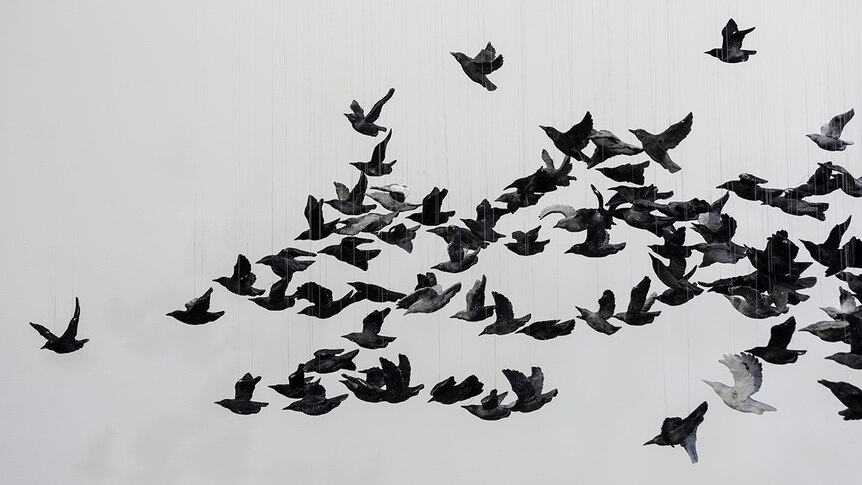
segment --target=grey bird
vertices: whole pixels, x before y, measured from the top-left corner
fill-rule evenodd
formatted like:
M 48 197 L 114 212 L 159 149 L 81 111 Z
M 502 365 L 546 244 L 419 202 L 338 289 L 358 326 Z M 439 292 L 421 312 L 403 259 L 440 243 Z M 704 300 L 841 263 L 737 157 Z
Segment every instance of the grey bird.
M 540 367 L 532 367 L 531 375 L 528 377 L 518 370 L 506 369 L 502 371 L 509 382 L 513 391 L 516 395 L 517 399 L 510 409 L 514 412 L 519 412 L 526 413 L 535 411 L 541 408 L 559 394 L 556 388 L 543 394 L 544 376 Z
M 696 433 L 699 426 L 703 421 L 706 412 L 708 408 L 707 402 L 703 402 L 689 415 L 685 418 L 675 417 L 666 418 L 663 422 L 660 434 L 644 444 L 645 445 L 655 444 L 661 446 L 668 446 L 681 445 L 686 451 L 689 456 L 692 463 L 697 463 L 698 459 L 696 448 Z
M 387 214 L 369 213 L 358 217 L 345 219 L 342 227 L 338 228 L 335 232 L 340 235 L 355 236 L 361 233 L 365 233 L 374 234 L 388 226 L 392 223 L 398 214 L 397 212 L 392 212 Z
M 745 36 L 755 30 L 755 26 L 748 29 L 740 30 L 735 22 L 731 17 L 722 31 L 722 48 L 714 48 L 704 53 L 714 57 L 725 63 L 738 63 L 747 61 L 751 55 L 757 54 L 755 50 L 746 50 L 742 49 L 742 44 Z
M 849 272 L 842 271 L 836 274 L 835 276 L 842 281 L 847 282 L 849 289 L 857 295 L 862 295 L 862 275 L 855 275 Z
M 572 319 L 563 321 L 557 319 L 553 320 L 546 320 L 534 322 L 515 333 L 525 334 L 537 340 L 549 340 L 554 338 L 571 334 L 576 324 L 576 320 Z
M 376 310 L 372 312 L 363 319 L 363 327 L 361 332 L 353 332 L 342 336 L 342 337 L 355 343 L 359 346 L 366 349 L 378 349 L 385 348 L 390 343 L 396 340 L 396 337 L 392 337 L 379 335 L 384 321 L 392 309 L 386 308 L 383 310 Z
M 413 247 L 413 241 L 416 237 L 416 233 L 420 226 L 415 226 L 411 228 L 407 228 L 403 223 L 396 224 L 398 225 L 393 226 L 386 232 L 380 231 L 376 234 L 379 239 L 384 242 L 399 247 L 408 253 L 412 253 Z
M 539 126 L 552 141 L 557 149 L 565 155 L 581 160 L 586 157 L 581 152 L 587 145 L 592 132 L 593 122 L 591 114 L 588 110 L 582 120 L 570 128 L 565 132 L 561 132 L 554 127 L 546 126 Z
M 292 403 L 283 409 L 300 412 L 310 416 L 317 416 L 329 413 L 343 402 L 348 396 L 346 393 L 332 398 L 327 398 L 325 388 L 319 384 L 309 386 L 305 396 L 301 399 Z
M 398 161 L 394 160 L 385 163 L 387 146 L 391 139 L 393 133 L 391 130 L 384 139 L 374 147 L 370 161 L 362 162 L 358 161 L 349 163 L 365 175 L 376 177 L 386 175 L 392 173 L 394 164 Z
M 387 128 L 375 124 L 381 113 L 384 105 L 394 94 L 394 88 L 390 88 L 385 96 L 375 103 L 370 111 L 366 115 L 363 109 L 355 99 L 350 104 L 351 113 L 345 113 L 345 115 L 350 122 L 354 130 L 362 134 L 375 137 L 381 131 L 386 132 Z
M 239 254 L 231 276 L 223 276 L 212 280 L 220 284 L 232 293 L 243 296 L 257 296 L 263 294 L 265 290 L 252 287 L 256 280 L 256 276 L 252 271 L 251 265 L 246 256 Z
M 303 368 L 304 372 L 314 372 L 320 374 L 324 374 L 336 372 L 340 370 L 355 370 L 356 366 L 353 360 L 359 352 L 359 348 L 343 354 L 344 349 L 320 349 L 313 353 L 314 357 L 305 363 Z
M 843 288 L 839 287 L 839 308 L 831 307 L 820 307 L 828 316 L 834 320 L 844 320 L 847 314 L 854 314 L 858 315 L 862 314 L 862 307 L 859 306 L 857 300 L 851 292 Z
M 405 315 L 413 313 L 432 313 L 437 311 L 446 306 L 449 302 L 461 288 L 461 282 L 455 284 L 443 291 L 439 285 L 428 287 L 419 288 L 399 301 L 396 305 L 397 308 L 406 309 Z
M 527 256 L 538 254 L 544 251 L 545 247 L 551 240 L 538 241 L 540 226 L 538 226 L 528 232 L 518 231 L 514 231 L 511 236 L 515 241 L 504 244 L 506 248 L 518 255 Z
M 39 324 L 30 322 L 30 324 L 46 341 L 41 348 L 49 350 L 59 354 L 71 353 L 80 349 L 90 340 L 88 339 L 77 340 L 77 335 L 80 316 L 80 305 L 77 296 L 75 302 L 75 309 L 72 317 L 69 322 L 65 331 L 58 337 L 45 327 Z
M 625 312 L 613 314 L 613 317 L 630 325 L 640 326 L 652 323 L 661 313 L 660 311 L 649 311 L 657 298 L 657 294 L 649 292 L 651 282 L 650 277 L 646 276 L 631 290 L 629 303 Z
M 825 342 L 841 342 L 850 343 L 849 334 L 849 323 L 844 320 L 829 320 L 827 321 L 822 321 L 811 324 L 799 330 L 813 334 Z
M 367 192 L 366 195 L 380 204 L 384 208 L 393 212 L 406 212 L 414 210 L 422 206 L 422 203 L 415 203 L 407 202 L 406 198 L 409 193 L 409 189 L 405 186 L 400 184 L 388 184 L 388 185 L 377 187 L 371 187 L 370 189 L 377 192 Z
M 729 192 L 725 192 L 723 196 L 711 203 L 709 211 L 698 215 L 697 223 L 693 224 L 693 228 L 704 237 L 705 242 L 726 242 L 730 240 L 734 234 L 736 229 L 736 223 L 734 219 L 727 214 L 723 214 L 723 209 L 730 197 Z M 732 220 L 732 227 L 725 224 L 729 224 Z
M 294 399 L 300 399 L 306 396 L 308 391 L 309 387 L 319 383 L 319 379 L 316 380 L 311 377 L 305 377 L 304 364 L 298 364 L 296 371 L 289 375 L 287 384 L 278 384 L 267 386 L 283 396 Z
M 478 258 L 479 250 L 469 250 L 457 244 L 455 239 L 447 245 L 447 250 L 448 260 L 432 266 L 433 269 L 449 273 L 459 273 L 465 271 L 471 267 L 478 263 Z
M 366 213 L 376 208 L 376 204 L 363 204 L 364 199 L 368 185 L 367 178 L 364 173 L 360 173 L 360 177 L 356 184 L 352 189 L 348 189 L 345 185 L 339 182 L 334 182 L 337 198 L 324 202 L 345 215 L 358 215 Z
M 305 257 L 315 257 L 316 253 L 306 251 L 295 248 L 289 247 L 279 251 L 276 255 L 268 255 L 260 259 L 256 264 L 260 264 L 268 266 L 276 275 L 282 278 L 286 278 L 290 283 L 294 273 L 304 271 L 316 261 L 302 260 L 296 258 Z
M 452 244 L 466 250 L 475 250 L 487 248 L 490 243 L 469 230 L 455 225 L 449 225 L 444 227 L 436 227 L 428 230 L 428 232 L 439 236 L 448 244 Z
M 677 123 L 672 125 L 660 134 L 654 135 L 642 129 L 628 130 L 635 135 L 642 143 L 644 152 L 654 161 L 673 174 L 682 168 L 672 160 L 667 151 L 676 147 L 691 131 L 693 119 L 693 114 L 689 113 L 684 119 Z
M 403 402 L 417 395 L 424 387 L 424 383 L 417 386 L 410 386 L 411 374 L 411 367 L 408 357 L 399 353 L 397 365 L 387 359 L 380 357 L 379 359 L 383 373 L 385 385 L 385 392 L 382 399 L 390 403 L 395 404 Z
M 843 130 L 845 126 L 853 117 L 855 113 L 854 109 L 848 110 L 848 112 L 834 116 L 829 122 L 821 126 L 821 134 L 811 134 L 805 135 L 822 149 L 829 151 L 844 151 L 848 145 L 852 145 L 853 142 L 840 139 Z
M 512 304 L 508 298 L 497 292 L 492 292 L 495 304 L 496 321 L 485 327 L 479 335 L 505 335 L 514 332 L 526 324 L 531 319 L 531 313 L 518 318 L 515 318 Z
M 610 131 L 604 130 L 592 130 L 589 136 L 589 140 L 592 141 L 595 146 L 593 153 L 590 157 L 584 160 L 587 164 L 587 168 L 592 168 L 612 157 L 619 155 L 632 156 L 643 152 L 642 148 L 624 142 Z M 646 164 L 640 164 L 641 179 L 642 179 L 643 167 Z M 642 185 L 642 181 L 637 185 Z
M 857 420 L 862 419 L 862 391 L 857 387 L 845 382 L 834 382 L 822 379 L 817 382 L 829 388 L 833 395 L 847 408 L 837 413 L 846 421 L 849 420 Z
M 711 387 L 727 406 L 741 412 L 759 414 L 769 411 L 776 411 L 776 408 L 750 398 L 754 393 L 758 392 L 762 384 L 762 366 L 756 357 L 745 353 L 734 355 L 725 355 L 719 362 L 727 367 L 734 379 L 734 383 L 732 387 L 719 382 L 703 380 Z
M 286 295 L 286 291 L 288 284 L 288 278 L 282 278 L 271 286 L 270 291 L 268 295 L 251 298 L 254 303 L 261 307 L 271 311 L 281 311 L 295 306 L 296 298 L 292 295 Z
M 484 320 L 492 316 L 495 308 L 493 305 L 485 306 L 485 292 L 487 279 L 484 274 L 482 278 L 476 281 L 471 289 L 466 293 L 466 309 L 455 313 L 451 318 L 459 319 L 471 322 L 476 322 Z
M 304 215 L 307 221 L 309 228 L 297 236 L 296 240 L 313 240 L 315 241 L 323 239 L 335 232 L 337 224 L 340 222 L 340 218 L 329 222 L 325 222 L 322 209 L 324 203 L 309 194 L 304 212 Z
M 651 185 L 644 187 L 620 186 L 611 187 L 607 189 L 615 193 L 608 201 L 606 205 L 609 210 L 613 210 L 622 205 L 628 203 L 633 203 L 638 200 L 649 200 L 653 201 L 667 199 L 674 195 L 674 191 L 663 192 L 659 192 L 655 185 Z
M 486 397 L 481 400 L 481 404 L 473 405 L 467 405 L 461 406 L 475 416 L 481 419 L 491 421 L 502 419 L 510 416 L 512 404 L 504 406 L 503 401 L 509 393 L 505 392 L 498 394 L 495 388 Z
M 744 246 L 743 246 L 730 241 L 718 243 L 699 243 L 690 247 L 701 253 L 703 257 L 700 267 L 706 267 L 716 263 L 730 264 L 734 264 L 748 256 L 749 250 Z
M 487 75 L 501 68 L 503 64 L 503 55 L 497 55 L 492 43 L 488 42 L 487 46 L 479 52 L 476 56 L 472 58 L 460 52 L 450 52 L 461 66 L 465 74 L 474 82 L 484 87 L 489 91 L 493 91 L 498 88 L 487 77 Z
M 442 404 L 449 405 L 475 397 L 482 393 L 484 386 L 475 375 L 470 375 L 461 382 L 457 384 L 453 375 L 435 385 L 430 391 L 431 397 L 428 402 L 438 402 Z
M 343 238 L 339 244 L 328 246 L 320 250 L 319 253 L 330 255 L 341 261 L 367 272 L 369 261 L 380 255 L 381 249 L 372 249 L 368 250 L 362 249 L 359 246 L 373 242 L 374 240 L 349 236 Z
M 735 310 L 749 318 L 758 319 L 763 319 L 780 315 L 790 310 L 787 306 L 781 309 L 774 306 L 772 297 L 770 295 L 761 293 L 759 290 L 745 286 L 737 286 L 732 289 L 733 295 L 723 295 L 731 304 Z
M 236 414 L 245 415 L 256 414 L 260 412 L 261 408 L 266 407 L 269 403 L 252 401 L 253 392 L 257 383 L 261 380 L 260 376 L 254 377 L 249 373 L 247 373 L 235 383 L 235 397 L 232 399 L 224 399 L 214 402 Z
M 380 286 L 363 282 L 351 282 L 346 283 L 353 288 L 356 292 L 357 301 L 362 300 L 368 300 L 377 303 L 381 303 L 396 302 L 407 295 L 402 293 L 384 288 Z
M 825 358 L 831 360 L 856 370 L 862 369 L 862 319 L 856 314 L 847 314 L 845 317 L 848 323 L 848 334 L 850 342 L 850 352 L 839 352 Z
M 225 311 L 209 312 L 213 289 L 210 287 L 204 294 L 187 302 L 184 310 L 175 310 L 166 315 L 174 318 L 179 321 L 188 325 L 201 325 L 212 322 L 224 315 Z
M 610 179 L 617 182 L 630 183 L 638 185 L 643 185 L 645 182 L 644 172 L 650 161 L 648 160 L 644 162 L 636 164 L 625 164 L 614 167 L 598 168 L 597 170 Z
M 807 350 L 787 350 L 796 327 L 796 322 L 794 317 L 790 317 L 785 322 L 771 327 L 770 334 L 770 338 L 766 346 L 757 347 L 746 350 L 746 352 L 756 356 L 772 364 L 780 365 L 793 363 L 797 361 L 798 357 L 805 354 Z
M 595 312 L 579 307 L 574 307 L 581 313 L 577 318 L 583 320 L 593 329 L 601 333 L 608 335 L 612 335 L 621 328 L 610 324 L 607 320 L 614 316 L 615 300 L 614 293 L 610 290 L 605 290 L 598 301 L 599 305 L 599 310 Z

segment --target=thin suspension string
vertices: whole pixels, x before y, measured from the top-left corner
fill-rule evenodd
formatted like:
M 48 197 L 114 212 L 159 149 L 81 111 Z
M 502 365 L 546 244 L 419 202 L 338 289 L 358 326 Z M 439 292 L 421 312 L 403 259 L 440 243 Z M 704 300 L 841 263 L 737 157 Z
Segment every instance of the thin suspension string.
M 239 250 L 239 228 L 240 224 L 239 195 L 239 181 L 241 149 L 241 108 L 242 104 L 241 91 L 241 0 L 237 0 L 236 6 L 237 12 L 237 20 L 236 25 L 237 31 L 236 44 L 237 48 L 236 81 L 237 107 L 236 132 L 237 136 L 236 140 L 237 146 L 236 152 L 234 185 L 235 235 L 235 245 L 234 254 L 238 254 Z M 236 374 L 240 376 L 240 327 L 239 300 L 235 303 L 236 315 Z

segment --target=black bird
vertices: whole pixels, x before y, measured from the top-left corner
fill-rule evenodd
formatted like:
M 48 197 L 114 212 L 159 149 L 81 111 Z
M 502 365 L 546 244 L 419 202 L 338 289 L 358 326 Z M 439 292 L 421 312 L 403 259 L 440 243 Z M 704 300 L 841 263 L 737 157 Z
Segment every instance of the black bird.
M 410 387 L 411 369 L 409 360 L 404 354 L 398 354 L 398 365 L 382 357 L 379 358 L 384 379 L 385 385 L 385 392 L 383 396 L 383 400 L 395 404 L 406 401 L 408 399 L 415 396 L 424 388 L 424 384 Z
M 645 445 L 655 444 L 661 446 L 669 446 L 680 445 L 685 449 L 689 456 L 692 463 L 697 463 L 698 459 L 696 448 L 696 433 L 699 426 L 703 421 L 706 412 L 708 408 L 707 402 L 703 402 L 689 415 L 685 418 L 675 417 L 666 418 L 663 422 L 660 434 L 644 444 Z
M 355 370 L 356 366 L 353 360 L 359 352 L 358 349 L 342 354 L 345 349 L 320 349 L 313 353 L 314 357 L 303 365 L 303 372 L 314 372 L 320 374 L 324 374 L 336 372 L 340 370 Z
M 406 296 L 406 294 L 390 290 L 377 285 L 361 282 L 349 282 L 348 285 L 354 288 L 356 292 L 356 297 L 357 301 L 363 300 L 367 300 L 378 303 L 396 302 Z
M 861 250 L 859 240 L 854 237 L 843 246 L 839 247 L 843 236 L 850 224 L 851 217 L 848 217 L 844 222 L 833 227 L 825 241 L 820 244 L 805 240 L 800 240 L 806 248 L 813 259 L 822 265 L 826 267 L 826 276 L 835 275 L 850 266 L 854 267 L 858 267 L 862 266 L 862 252 L 857 252 L 857 248 Z
M 235 383 L 235 397 L 232 399 L 224 399 L 214 402 L 236 414 L 245 415 L 258 414 L 262 407 L 266 407 L 269 403 L 261 402 L 256 402 L 251 400 L 256 384 L 261 380 L 260 376 L 254 377 L 249 373 L 247 373 Z
M 386 232 L 380 231 L 376 234 L 379 239 L 385 243 L 397 246 L 409 253 L 412 253 L 413 247 L 413 239 L 415 239 L 417 230 L 421 226 L 416 226 L 408 229 L 403 223 L 396 224 L 398 225 L 393 226 Z
M 502 372 L 510 383 L 513 392 L 517 395 L 517 399 L 511 409 L 512 411 L 526 413 L 536 411 L 552 400 L 559 392 L 555 389 L 543 394 L 544 375 L 540 367 L 532 367 L 531 375 L 528 377 L 519 371 L 505 368 Z
M 850 290 L 858 296 L 862 294 L 862 275 L 855 275 L 849 272 L 843 271 L 836 274 L 835 276 L 839 279 L 847 283 Z
M 626 203 L 633 203 L 639 200 L 648 200 L 653 201 L 667 199 L 674 195 L 673 191 L 663 192 L 659 192 L 655 185 L 643 187 L 619 186 L 608 188 L 615 193 L 607 203 L 608 210 L 613 210 Z
M 255 264 L 262 264 L 270 267 L 274 274 L 282 278 L 286 278 L 289 283 L 294 273 L 304 271 L 316 261 L 299 260 L 298 257 L 315 257 L 316 253 L 304 251 L 296 248 L 287 247 L 276 254 L 263 257 Z
M 783 189 L 774 189 L 761 186 L 763 184 L 768 183 L 768 181 L 750 174 L 744 173 L 738 176 L 738 180 L 725 182 L 715 188 L 724 189 L 732 192 L 741 198 L 747 200 L 764 202 L 768 204 L 773 198 L 782 195 Z
M 661 311 L 649 311 L 656 300 L 657 296 L 655 292 L 649 294 L 651 279 L 646 275 L 631 291 L 629 304 L 625 313 L 616 313 L 614 317 L 630 325 L 640 326 L 652 323 L 656 317 L 660 315 Z
M 413 313 L 433 313 L 443 308 L 461 289 L 461 283 L 458 282 L 448 288 L 444 291 L 441 286 L 436 284 L 436 278 L 434 278 L 431 286 L 417 286 L 416 290 L 402 299 L 396 304 L 396 308 L 406 309 L 405 315 Z M 420 285 L 423 285 L 430 280 L 420 276 Z
M 636 164 L 625 164 L 614 167 L 598 168 L 597 170 L 610 179 L 617 182 L 630 183 L 638 185 L 643 185 L 645 182 L 644 174 L 645 168 L 649 165 L 650 161 L 648 160 L 644 162 Z
M 305 377 L 304 364 L 298 364 L 296 371 L 289 375 L 287 384 L 282 384 L 270 385 L 269 387 L 285 397 L 296 399 L 300 399 L 306 396 L 310 386 L 319 385 L 319 379 L 315 380 L 311 377 Z
M 665 204 L 647 200 L 637 201 L 635 203 L 651 210 L 655 210 L 668 217 L 676 219 L 678 221 L 686 221 L 698 219 L 701 214 L 708 213 L 711 208 L 711 204 L 702 199 L 695 198 L 687 201 L 672 201 Z
M 519 188 L 512 192 L 507 192 L 499 196 L 495 201 L 505 203 L 508 210 L 513 213 L 520 208 L 524 208 L 536 205 L 541 198 L 545 195 L 544 192 L 539 192 L 533 191 L 528 188 Z
M 581 152 L 587 145 L 592 131 L 593 123 L 592 116 L 588 110 L 581 121 L 570 128 L 567 132 L 563 133 L 552 127 L 548 126 L 539 126 L 552 141 L 557 149 L 565 155 L 581 160 L 586 156 Z
M 603 198 L 601 194 L 592 184 L 591 188 L 597 199 L 598 208 L 582 209 L 576 210 L 570 206 L 558 205 L 550 206 L 542 211 L 540 219 L 549 214 L 556 213 L 562 213 L 565 217 L 556 223 L 555 227 L 564 228 L 571 232 L 587 231 L 586 240 L 573 246 L 565 253 L 572 253 L 590 257 L 602 257 L 614 254 L 622 250 L 626 243 L 610 244 L 610 237 L 608 231 L 614 224 L 612 213 L 603 207 Z
M 850 352 L 839 352 L 825 358 L 831 360 L 856 370 L 862 369 L 862 319 L 855 313 L 847 313 L 844 317 L 848 324 L 848 335 L 850 342 Z
M 822 379 L 817 382 L 828 388 L 839 401 L 847 407 L 843 410 L 837 413 L 842 416 L 845 421 L 850 420 L 857 420 L 862 419 L 862 390 L 846 382 L 834 382 Z
M 619 155 L 633 156 L 643 152 L 642 148 L 624 142 L 611 132 L 606 130 L 592 130 L 589 139 L 596 146 L 591 157 L 582 159 L 587 163 L 587 168 L 592 168 L 612 157 Z
M 340 222 L 340 218 L 329 222 L 325 222 L 322 209 L 323 207 L 322 199 L 319 200 L 309 194 L 304 212 L 304 215 L 309 225 L 309 229 L 301 233 L 295 240 L 320 240 L 325 238 L 335 232 L 337 224 Z
M 495 302 L 494 309 L 495 307 L 496 318 L 495 322 L 485 327 L 479 335 L 505 335 L 514 332 L 526 324 L 531 319 L 531 313 L 519 318 L 515 318 L 512 303 L 503 295 L 496 292 L 491 292 Z
M 436 227 L 428 230 L 428 232 L 439 236 L 448 244 L 453 244 L 458 247 L 465 250 L 475 250 L 487 248 L 490 243 L 469 230 L 455 225 L 450 225 L 443 227 Z
M 390 131 L 384 139 L 374 147 L 370 161 L 364 162 L 351 162 L 352 165 L 365 175 L 370 176 L 381 176 L 391 174 L 394 165 L 398 161 L 385 162 L 386 158 L 386 151 L 388 144 L 391 139 L 393 131 Z
M 386 95 L 374 104 L 372 108 L 367 115 L 357 101 L 353 100 L 350 105 L 351 113 L 345 113 L 345 115 L 350 122 L 355 131 L 362 134 L 376 137 L 380 131 L 387 132 L 387 128 L 375 124 L 381 113 L 384 105 L 393 95 L 395 91 L 394 88 L 390 88 Z
M 821 148 L 828 151 L 841 151 L 845 150 L 846 146 L 854 144 L 853 142 L 840 139 L 840 137 L 845 125 L 852 119 L 855 113 L 854 109 L 848 110 L 848 112 L 834 116 L 827 124 L 821 125 L 821 134 L 811 134 L 805 135 Z
M 512 212 L 507 208 L 500 208 L 492 207 L 486 198 L 476 208 L 477 215 L 476 219 L 460 219 L 470 231 L 474 235 L 481 240 L 489 242 L 495 242 L 500 238 L 505 236 L 493 230 L 501 216 Z
M 516 332 L 530 336 L 537 340 L 549 340 L 554 338 L 571 334 L 577 321 L 573 319 L 563 321 L 557 320 L 547 320 L 535 322 L 527 326 Z
M 742 49 L 742 44 L 745 36 L 749 33 L 755 30 L 755 26 L 744 30 L 739 30 L 735 21 L 731 17 L 722 31 L 722 48 L 714 48 L 704 53 L 714 57 L 725 63 L 738 63 L 747 61 L 750 55 L 756 54 L 756 50 L 746 50 Z
M 777 208 L 783 212 L 792 215 L 813 217 L 823 222 L 826 218 L 825 213 L 829 207 L 829 203 L 823 202 L 818 203 L 805 201 L 805 199 L 781 195 L 773 197 L 767 202 L 762 202 L 762 205 L 767 205 Z
M 623 220 L 629 226 L 637 229 L 644 230 L 661 237 L 664 233 L 666 228 L 673 229 L 673 225 L 677 222 L 676 218 L 652 215 L 650 208 L 639 202 L 637 202 L 628 207 L 618 207 L 610 211 L 613 217 Z
M 486 319 L 493 315 L 494 309 L 493 305 L 485 306 L 485 291 L 487 280 L 484 274 L 481 279 L 477 280 L 473 286 L 466 294 L 466 309 L 458 312 L 450 317 L 471 322 L 481 321 Z
M 251 301 L 264 308 L 271 311 L 281 311 L 293 307 L 297 299 L 292 295 L 286 295 L 288 280 L 287 278 L 283 278 L 271 285 L 269 295 L 256 297 L 252 298 Z
M 461 406 L 475 416 L 479 417 L 480 419 L 492 421 L 502 419 L 510 416 L 512 404 L 504 406 L 503 401 L 508 393 L 505 392 L 498 394 L 496 388 L 489 393 L 490 394 L 481 400 L 481 404 L 475 405 L 467 405 Z
M 450 217 L 454 216 L 455 211 L 441 212 L 442 203 L 448 193 L 448 189 L 441 190 L 435 187 L 428 195 L 423 198 L 422 208 L 419 213 L 410 214 L 407 218 L 423 225 L 434 226 L 446 223 Z
M 698 267 L 693 268 L 690 273 L 684 274 L 685 266 L 681 266 L 675 265 L 673 259 L 670 266 L 666 265 L 650 253 L 653 270 L 661 282 L 668 286 L 668 290 L 659 295 L 658 300 L 670 306 L 677 306 L 686 303 L 704 291 L 696 284 L 689 281 Z
M 807 350 L 788 350 L 787 348 L 791 340 L 796 327 L 796 322 L 794 317 L 790 317 L 785 322 L 771 327 L 770 335 L 770 339 L 765 347 L 756 347 L 745 351 L 770 363 L 779 365 L 792 363 L 796 362 L 799 356 L 805 354 Z
M 190 325 L 200 325 L 212 322 L 224 315 L 225 311 L 213 312 L 209 312 L 210 304 L 210 300 L 213 289 L 209 288 L 202 296 L 193 299 L 185 304 L 185 310 L 176 310 L 166 314 L 184 323 Z
M 574 176 L 569 175 L 573 169 L 573 165 L 570 156 L 565 156 L 559 168 L 555 168 L 555 162 L 550 156 L 547 150 L 543 149 L 541 155 L 543 161 L 546 165 L 540 169 L 547 174 L 556 187 L 565 186 L 565 187 L 569 186 L 571 181 L 577 180 L 578 179 Z
M 391 310 L 391 308 L 387 308 L 381 311 L 377 310 L 373 311 L 363 319 L 363 327 L 361 332 L 354 332 L 341 336 L 355 343 L 362 348 L 371 349 L 377 349 L 384 348 L 390 343 L 394 341 L 397 337 L 392 337 L 379 335 L 384 320 Z
M 668 154 L 668 150 L 675 148 L 691 131 L 693 119 L 693 114 L 689 113 L 684 119 L 677 123 L 672 125 L 660 134 L 654 135 L 642 129 L 628 130 L 635 135 L 642 143 L 644 152 L 654 161 L 673 174 L 682 168 L 672 160 Z
M 331 317 L 337 314 L 348 306 L 360 300 L 354 291 L 350 291 L 338 300 L 333 300 L 333 295 L 331 290 L 314 282 L 307 282 L 297 288 L 293 295 L 294 298 L 308 301 L 313 304 L 303 309 L 298 313 L 323 319 Z
M 537 227 L 527 232 L 519 231 L 514 231 L 512 237 L 516 242 L 505 243 L 505 246 L 514 253 L 523 256 L 529 256 L 541 253 L 550 240 L 538 241 L 538 237 L 541 226 Z
M 343 214 L 355 216 L 369 212 L 377 207 L 376 204 L 365 205 L 363 202 L 368 185 L 366 174 L 361 172 L 359 179 L 351 191 L 345 185 L 339 182 L 334 182 L 336 190 L 337 198 L 324 202 Z
M 370 243 L 374 240 L 350 236 L 343 238 L 338 245 L 327 246 L 318 252 L 325 254 L 330 255 L 341 261 L 356 267 L 364 271 L 368 270 L 368 262 L 381 254 L 381 249 L 373 249 L 367 250 L 358 248 L 361 245 Z
M 373 367 L 359 372 L 366 373 L 366 379 L 363 379 L 345 374 L 340 375 L 344 378 L 340 382 L 345 385 L 354 396 L 365 402 L 375 403 L 383 401 L 385 393 L 385 382 L 383 370 L 377 367 Z
M 75 309 L 72 317 L 66 329 L 62 335 L 58 337 L 45 327 L 35 323 L 30 322 L 30 324 L 47 342 L 40 348 L 50 350 L 59 354 L 71 353 L 80 349 L 90 340 L 88 339 L 76 340 L 80 315 L 80 307 L 78 298 L 76 296 L 75 303 Z M 208 292 L 205 296 L 208 296 Z
M 598 301 L 599 306 L 599 310 L 595 312 L 576 306 L 576 309 L 581 313 L 577 318 L 585 321 L 590 327 L 599 332 L 608 335 L 612 335 L 621 328 L 610 324 L 607 320 L 614 316 L 615 300 L 615 294 L 610 290 L 605 290 Z
M 242 296 L 257 296 L 263 294 L 265 290 L 252 287 L 256 280 L 256 275 L 252 273 L 251 265 L 246 256 L 239 254 L 230 277 L 225 276 L 214 279 L 213 281 L 217 282 L 233 293 Z
M 325 388 L 319 384 L 310 385 L 305 396 L 301 399 L 292 403 L 283 409 L 301 412 L 307 415 L 314 416 L 322 415 L 328 413 L 340 405 L 348 396 L 346 393 L 332 398 L 327 398 Z
M 475 397 L 482 393 L 484 386 L 475 375 L 470 375 L 461 382 L 457 384 L 453 375 L 435 385 L 430 391 L 431 397 L 428 402 L 438 402 L 442 404 L 449 405 Z
M 464 72 L 471 80 L 484 87 L 489 91 L 493 91 L 498 88 L 486 76 L 503 66 L 503 55 L 496 55 L 496 51 L 489 41 L 487 46 L 478 53 L 475 57 L 471 58 L 464 54 L 459 52 L 450 52 L 461 66 Z

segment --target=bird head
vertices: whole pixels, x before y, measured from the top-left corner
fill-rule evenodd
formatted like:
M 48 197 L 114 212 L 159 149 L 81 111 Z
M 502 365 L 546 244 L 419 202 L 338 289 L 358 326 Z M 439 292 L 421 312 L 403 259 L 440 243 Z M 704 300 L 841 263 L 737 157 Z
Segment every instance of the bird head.
M 166 316 L 177 318 L 184 313 L 182 312 L 184 311 L 176 310 L 166 314 Z
M 214 402 L 214 403 L 222 406 L 226 406 L 229 401 L 228 399 L 222 399 L 222 400 Z
M 471 60 L 468 56 L 462 53 L 458 52 L 450 52 L 459 63 L 462 64 Z
M 269 255 L 262 258 L 254 264 L 272 265 L 276 264 L 278 262 L 278 258 L 273 255 Z
M 547 126 L 543 126 L 539 126 L 552 140 L 556 138 L 560 135 L 559 131 L 552 127 Z
M 705 51 L 704 53 L 720 59 L 723 57 L 722 54 L 722 49 L 720 48 L 715 48 L 708 51 Z
M 642 140 L 643 135 L 648 135 L 648 134 L 645 130 L 641 129 L 630 129 L 629 131 L 634 135 L 640 140 Z
M 661 435 L 658 435 L 654 437 L 654 438 L 647 442 L 642 445 L 644 446 L 653 444 L 657 444 L 657 445 L 661 444 L 662 438 L 661 440 Z
M 358 121 L 359 120 L 357 116 L 353 113 L 344 113 L 344 114 L 351 123 L 354 123 Z
M 705 383 L 711 387 L 714 391 L 719 392 L 719 391 L 723 386 L 724 388 L 724 384 L 712 381 L 705 380 L 701 380 Z

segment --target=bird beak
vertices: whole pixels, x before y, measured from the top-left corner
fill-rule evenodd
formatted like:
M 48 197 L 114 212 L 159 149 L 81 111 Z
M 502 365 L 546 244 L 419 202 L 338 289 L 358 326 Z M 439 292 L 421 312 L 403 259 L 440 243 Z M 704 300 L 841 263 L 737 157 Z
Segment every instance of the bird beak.
M 654 444 L 656 444 L 658 437 L 658 436 L 643 444 L 643 446 Z
M 457 57 L 457 53 L 449 51 L 451 52 L 449 52 L 453 57 Z

